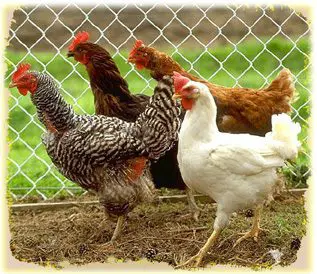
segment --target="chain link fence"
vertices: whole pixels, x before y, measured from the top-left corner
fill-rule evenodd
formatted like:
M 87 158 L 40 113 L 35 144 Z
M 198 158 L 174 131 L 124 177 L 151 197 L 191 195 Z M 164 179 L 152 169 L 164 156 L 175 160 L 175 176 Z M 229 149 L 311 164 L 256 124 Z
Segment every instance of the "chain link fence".
M 261 6 L 256 7 L 242 6 L 219 6 L 215 5 L 205 6 L 179 6 L 157 5 L 149 6 L 127 5 L 120 7 L 112 7 L 105 4 L 91 7 L 82 7 L 72 4 L 62 6 L 39 5 L 30 7 L 21 7 L 14 12 L 14 21 L 11 26 L 7 53 L 4 57 L 9 69 L 5 79 L 8 83 L 18 63 L 31 61 L 35 64 L 35 68 L 46 72 L 56 79 L 64 96 L 80 113 L 93 113 L 93 102 L 88 79 L 80 65 L 67 59 L 65 55 L 66 49 L 76 33 L 82 29 L 91 32 L 91 41 L 100 44 L 109 50 L 116 60 L 126 62 L 127 51 L 133 44 L 135 40 L 142 38 L 148 45 L 155 46 L 160 50 L 169 49 L 170 53 L 188 64 L 189 70 L 211 81 L 217 78 L 217 74 L 224 73 L 231 79 L 230 86 L 240 86 L 247 72 L 252 71 L 257 79 L 261 79 L 257 88 L 266 86 L 278 72 L 295 53 L 301 56 L 302 67 L 298 70 L 293 71 L 295 84 L 299 92 L 300 101 L 294 107 L 293 118 L 301 122 L 302 126 L 308 125 L 307 118 L 309 114 L 310 94 L 310 85 L 307 74 L 310 68 L 309 51 L 302 48 L 302 41 L 309 38 L 310 28 L 305 17 L 290 8 Z M 44 128 L 37 119 L 34 107 L 30 104 L 29 99 L 11 92 L 9 104 L 9 139 L 10 151 L 8 161 L 8 191 L 15 200 L 24 200 L 32 195 L 46 199 L 61 195 L 75 195 L 82 193 L 81 189 L 61 176 L 50 162 L 39 137 Z M 155 83 L 148 75 L 136 71 L 132 65 L 122 73 L 124 77 L 130 79 L 136 77 L 144 83 L 137 91 L 146 91 L 153 87 Z M 267 54 L 274 64 L 269 73 L 265 74 L 256 66 L 257 58 L 262 54 Z M 235 55 L 239 55 L 242 61 L 248 63 L 238 75 L 225 66 Z M 208 58 L 218 66 L 207 75 L 200 73 L 200 60 L 204 58 Z M 254 46 L 261 46 L 261 50 L 251 57 L 240 47 L 246 41 L 253 41 Z M 289 44 L 289 50 L 282 53 L 271 45 L 277 37 Z M 219 58 L 209 50 L 215 47 L 224 47 L 228 49 L 223 58 Z M 193 58 L 188 58 L 182 49 L 197 49 L 200 53 Z M 77 92 L 73 93 L 71 84 L 77 82 Z M 307 151 L 303 151 L 304 157 L 309 158 Z M 303 141 L 307 142 L 307 136 L 303 136 Z M 57 76 L 56 72 L 63 71 Z

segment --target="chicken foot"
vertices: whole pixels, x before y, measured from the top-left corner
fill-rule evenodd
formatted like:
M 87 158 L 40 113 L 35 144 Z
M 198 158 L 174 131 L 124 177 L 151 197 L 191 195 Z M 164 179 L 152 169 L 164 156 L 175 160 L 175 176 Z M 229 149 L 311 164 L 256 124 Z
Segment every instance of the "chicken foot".
M 195 201 L 194 195 L 191 189 L 187 188 L 186 187 L 186 191 L 187 199 L 190 209 L 192 213 L 193 219 L 197 222 L 199 218 L 200 213 L 202 209 L 198 207 Z
M 262 205 L 256 207 L 254 217 L 252 226 L 251 230 L 245 233 L 242 233 L 243 236 L 238 239 L 233 246 L 234 249 L 239 243 L 240 243 L 244 240 L 251 237 L 253 238 L 255 242 L 257 242 L 259 233 L 262 229 L 260 227 L 260 220 L 262 208 Z
M 219 236 L 221 232 L 221 229 L 215 230 L 217 229 L 215 229 L 205 244 L 199 251 L 196 255 L 192 257 L 184 263 L 177 266 L 174 268 L 181 268 L 185 266 L 194 267 L 198 267 L 200 264 L 202 260 L 208 251 L 215 243 Z

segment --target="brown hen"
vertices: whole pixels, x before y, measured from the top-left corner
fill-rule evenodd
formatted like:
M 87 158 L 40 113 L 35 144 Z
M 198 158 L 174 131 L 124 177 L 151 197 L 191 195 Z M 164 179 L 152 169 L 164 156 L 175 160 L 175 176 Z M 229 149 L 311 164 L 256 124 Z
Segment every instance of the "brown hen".
M 246 133 L 263 136 L 271 130 L 271 117 L 273 114 L 286 113 L 291 110 L 290 102 L 294 93 L 294 87 L 291 72 L 287 69 L 283 69 L 272 83 L 264 89 L 238 88 L 232 88 L 220 86 L 207 81 L 191 74 L 183 69 L 178 63 L 165 53 L 159 51 L 152 47 L 145 46 L 141 40 L 137 40 L 133 48 L 130 53 L 128 61 L 135 64 L 138 69 L 146 68 L 151 71 L 151 75 L 154 79 L 159 80 L 165 75 L 173 75 L 173 70 L 192 80 L 206 84 L 214 97 L 216 102 L 218 111 L 217 118 L 217 125 L 220 131 L 232 133 Z

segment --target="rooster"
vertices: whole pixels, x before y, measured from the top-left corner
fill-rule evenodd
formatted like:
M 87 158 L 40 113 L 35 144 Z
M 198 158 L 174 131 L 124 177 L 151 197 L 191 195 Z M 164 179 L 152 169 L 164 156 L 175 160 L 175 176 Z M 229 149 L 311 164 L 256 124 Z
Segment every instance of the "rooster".
M 271 116 L 274 114 L 286 113 L 291 111 L 290 102 L 294 93 L 294 87 L 290 71 L 287 69 L 283 69 L 275 80 L 266 88 L 262 90 L 258 90 L 246 88 L 231 88 L 220 86 L 199 78 L 187 72 L 175 61 L 170 56 L 151 47 L 145 46 L 141 40 L 137 40 L 129 55 L 128 61 L 135 64 L 137 69 L 149 69 L 153 78 L 159 81 L 165 75 L 173 75 L 173 70 L 194 81 L 203 83 L 207 86 L 214 97 L 218 110 L 216 119 L 218 128 L 221 132 L 236 133 L 246 133 L 263 136 L 272 129 Z
M 117 218 L 117 225 L 110 242 L 112 242 L 117 238 L 121 231 L 127 215 L 138 203 L 152 201 L 155 189 L 149 172 L 147 163 L 148 159 L 158 159 L 172 147 L 177 138 L 180 125 L 180 109 L 176 102 L 172 100 L 173 82 L 169 76 L 163 78 L 158 84 L 144 111 L 138 117 L 135 122 L 127 122 L 118 118 L 99 115 L 77 115 L 71 106 L 65 102 L 52 78 L 42 73 L 30 71 L 30 64 L 21 64 L 13 75 L 10 87 L 17 87 L 22 96 L 31 93 L 31 99 L 37 110 L 39 120 L 45 125 L 47 132 L 42 136 L 42 140 L 48 154 L 59 171 L 67 178 L 89 191 L 96 193 L 108 217 Z
M 133 122 L 137 119 L 138 115 L 144 111 L 150 97 L 138 94 L 134 95 L 130 93 L 127 82 L 122 77 L 118 68 L 108 52 L 100 46 L 94 43 L 88 42 L 89 36 L 88 32 L 79 32 L 69 46 L 67 56 L 73 58 L 85 66 L 90 79 L 90 83 L 94 96 L 96 114 L 113 117 L 117 117 L 126 121 Z M 192 193 L 185 185 L 181 177 L 177 161 L 177 142 L 174 147 L 159 159 L 156 161 L 151 161 L 150 170 L 156 188 L 175 188 L 186 191 L 188 202 L 194 218 L 197 221 L 200 211 L 199 207 L 196 204 Z
M 254 206 L 256 209 L 252 229 L 236 241 L 235 246 L 248 237 L 253 237 L 256 241 L 260 230 L 260 215 L 262 206 L 266 198 L 270 193 L 277 179 L 276 168 L 284 166 L 284 160 L 293 158 L 297 155 L 299 144 L 297 137 L 300 131 L 300 125 L 293 123 L 290 117 L 286 114 L 272 115 L 272 132 L 267 133 L 264 137 L 246 134 L 232 134 L 220 132 L 216 124 L 217 106 L 214 98 L 205 84 L 193 81 L 175 71 L 174 78 L 175 93 L 173 97 L 181 100 L 183 107 L 187 110 L 181 126 L 179 137 L 178 160 L 182 176 L 186 184 L 191 188 L 197 191 L 208 195 L 217 202 L 217 209 L 213 232 L 207 242 L 196 255 L 177 267 L 190 266 L 199 266 L 204 256 L 217 239 L 224 228 L 228 225 L 231 214 L 236 211 Z

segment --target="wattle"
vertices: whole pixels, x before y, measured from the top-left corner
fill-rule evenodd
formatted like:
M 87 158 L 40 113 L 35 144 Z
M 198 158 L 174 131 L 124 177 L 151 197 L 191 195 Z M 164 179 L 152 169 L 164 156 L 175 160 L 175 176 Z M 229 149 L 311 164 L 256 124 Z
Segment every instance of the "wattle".
M 28 89 L 24 88 L 18 88 L 19 92 L 21 95 L 26 96 L 28 92 Z
M 184 109 L 187 110 L 191 110 L 193 106 L 194 102 L 194 100 L 193 99 L 183 98 L 182 97 L 181 103 Z
M 141 63 L 136 63 L 136 67 L 139 71 L 140 70 L 144 69 L 144 65 L 140 64 Z

